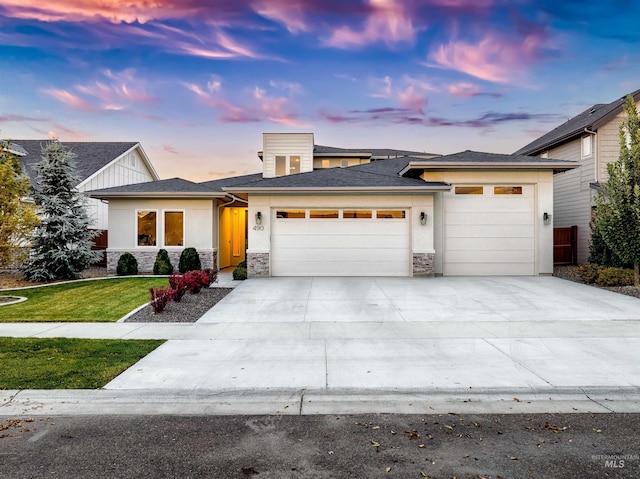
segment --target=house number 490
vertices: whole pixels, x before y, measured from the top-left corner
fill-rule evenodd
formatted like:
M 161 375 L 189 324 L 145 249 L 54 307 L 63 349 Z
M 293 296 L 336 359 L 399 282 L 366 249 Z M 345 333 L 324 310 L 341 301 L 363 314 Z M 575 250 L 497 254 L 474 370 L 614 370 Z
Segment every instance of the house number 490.
M 254 227 L 253 225 L 253 230 L 259 231 L 263 231 L 264 230 L 264 226 L 262 225 L 255 225 Z

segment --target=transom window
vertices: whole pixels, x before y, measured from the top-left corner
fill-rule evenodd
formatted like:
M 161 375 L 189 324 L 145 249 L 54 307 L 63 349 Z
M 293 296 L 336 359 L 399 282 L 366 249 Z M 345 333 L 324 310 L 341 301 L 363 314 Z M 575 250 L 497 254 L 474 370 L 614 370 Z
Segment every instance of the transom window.
M 141 210 L 137 212 L 137 246 L 157 246 L 157 212 L 152 210 L 148 211 Z
M 406 210 L 402 209 L 378 209 L 380 210 L 348 208 L 350 209 L 276 209 L 276 219 L 303 219 L 307 218 L 312 219 L 380 219 L 384 220 L 389 219 L 407 219 Z
M 462 194 L 466 195 L 473 194 L 482 195 L 483 193 L 483 186 L 456 186 L 455 189 L 455 194 L 458 195 L 462 195 Z
M 184 211 L 164 211 L 164 246 L 184 246 Z
M 497 195 L 522 195 L 522 186 L 495 186 L 494 189 L 494 194 Z

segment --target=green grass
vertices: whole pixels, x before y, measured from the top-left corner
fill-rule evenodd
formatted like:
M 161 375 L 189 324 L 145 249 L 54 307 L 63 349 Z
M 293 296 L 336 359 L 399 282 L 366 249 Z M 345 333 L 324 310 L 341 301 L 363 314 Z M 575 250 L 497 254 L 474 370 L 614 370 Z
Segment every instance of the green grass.
M 164 340 L 108 340 L 56 338 L 0 338 L 0 389 L 93 389 L 102 387 L 119 374 L 162 344 Z
M 134 278 L 106 279 L 90 281 L 81 281 L 29 289 L 0 291 L 0 296 L 6 295 L 27 297 L 29 299 L 19 304 L 0 306 L 0 322 L 103 322 L 116 321 L 134 309 L 149 301 L 148 289 L 152 287 L 169 286 L 166 276 L 158 278 Z

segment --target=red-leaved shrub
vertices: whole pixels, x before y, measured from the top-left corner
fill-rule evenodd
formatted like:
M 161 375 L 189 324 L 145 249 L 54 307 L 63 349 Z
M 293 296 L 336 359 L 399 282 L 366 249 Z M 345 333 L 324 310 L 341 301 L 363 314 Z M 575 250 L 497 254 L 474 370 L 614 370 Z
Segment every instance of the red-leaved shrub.
M 195 271 L 190 271 L 184 274 L 183 276 L 187 290 L 192 294 L 198 294 L 202 288 L 202 284 L 199 273 L 199 270 L 193 270 Z
M 173 290 L 173 300 L 176 302 L 180 302 L 187 290 L 186 282 L 183 275 L 173 275 L 169 276 L 169 285 Z
M 218 272 L 217 269 L 211 268 L 206 268 L 202 270 L 208 277 L 208 283 L 207 287 L 208 287 L 212 284 L 217 281 L 217 276 Z
M 173 299 L 174 294 L 174 290 L 169 287 L 163 287 L 161 288 L 149 288 L 150 298 L 150 304 L 156 314 L 162 312 L 167 304 Z

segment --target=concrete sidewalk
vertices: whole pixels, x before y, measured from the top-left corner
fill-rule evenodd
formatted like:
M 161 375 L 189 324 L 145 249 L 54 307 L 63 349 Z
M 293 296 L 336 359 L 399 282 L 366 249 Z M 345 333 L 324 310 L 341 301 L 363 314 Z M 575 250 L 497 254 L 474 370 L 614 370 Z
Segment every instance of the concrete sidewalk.
M 245 281 L 195 324 L 129 323 L 0 323 L 0 336 L 165 339 L 170 340 L 98 391 L 41 391 L 5 392 L 0 414 L 43 412 L 65 414 L 99 409 L 151 413 L 277 413 L 312 414 L 322 412 L 430 412 L 455 406 L 459 411 L 490 412 L 604 412 L 609 411 L 640 412 L 640 300 L 554 278 L 271 278 Z

